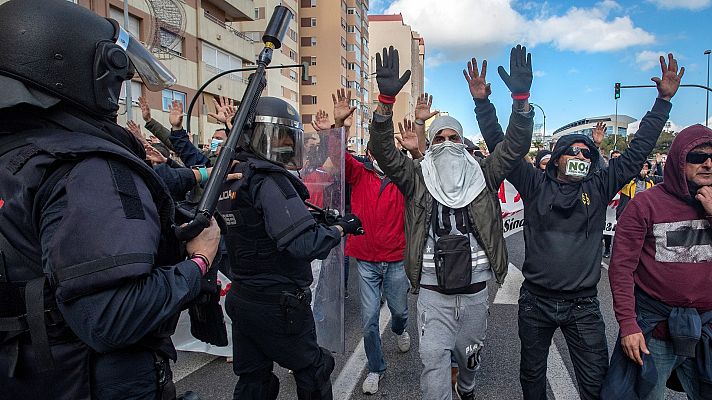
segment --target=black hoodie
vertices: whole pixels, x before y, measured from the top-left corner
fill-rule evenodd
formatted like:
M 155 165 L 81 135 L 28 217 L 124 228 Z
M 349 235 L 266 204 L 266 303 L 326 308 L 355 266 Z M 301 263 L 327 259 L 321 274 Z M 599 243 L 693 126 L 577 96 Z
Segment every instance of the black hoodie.
M 600 154 L 591 139 L 584 135 L 565 135 L 558 141 L 544 175 L 523 161 L 507 178 L 519 192 L 524 202 L 524 217 L 525 259 L 523 267 L 524 286 L 533 293 L 539 296 L 570 299 L 597 295 L 597 282 L 600 278 L 602 233 L 605 225 L 607 204 L 623 186 L 639 173 L 640 167 L 654 147 L 668 117 L 672 103 L 658 98 L 651 111 L 642 119 L 639 129 L 629 147 L 620 158 L 610 160 L 608 168 L 599 166 Z M 556 162 L 566 149 L 575 142 L 582 142 L 592 150 L 591 167 L 587 176 L 579 182 L 565 183 L 556 179 Z M 504 135 L 497 119 L 494 107 L 489 101 L 476 101 L 476 113 L 479 126 L 488 147 L 492 148 L 503 139 Z

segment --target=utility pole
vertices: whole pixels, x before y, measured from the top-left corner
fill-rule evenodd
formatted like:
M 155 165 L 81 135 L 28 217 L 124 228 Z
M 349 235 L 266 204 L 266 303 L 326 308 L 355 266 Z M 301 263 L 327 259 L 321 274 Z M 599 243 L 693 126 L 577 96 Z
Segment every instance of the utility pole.
M 712 50 L 704 50 L 704 54 L 707 55 L 707 83 L 706 85 L 709 89 L 710 85 L 710 55 L 712 52 Z M 705 126 L 709 128 L 709 91 L 707 91 L 706 94 L 706 105 L 705 122 Z

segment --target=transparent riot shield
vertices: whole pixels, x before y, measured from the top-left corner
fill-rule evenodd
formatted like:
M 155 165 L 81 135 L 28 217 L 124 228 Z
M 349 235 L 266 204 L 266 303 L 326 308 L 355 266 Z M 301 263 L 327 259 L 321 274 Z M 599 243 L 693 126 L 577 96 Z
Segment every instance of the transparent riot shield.
M 344 211 L 345 177 L 344 168 L 345 130 L 341 128 L 305 134 L 305 160 L 300 175 L 310 194 L 309 202 L 325 210 L 337 210 L 342 216 Z M 314 281 L 311 286 L 312 294 L 312 306 L 319 345 L 335 353 L 344 353 L 344 241 L 340 245 L 332 249 L 326 260 L 313 260 L 312 267 Z

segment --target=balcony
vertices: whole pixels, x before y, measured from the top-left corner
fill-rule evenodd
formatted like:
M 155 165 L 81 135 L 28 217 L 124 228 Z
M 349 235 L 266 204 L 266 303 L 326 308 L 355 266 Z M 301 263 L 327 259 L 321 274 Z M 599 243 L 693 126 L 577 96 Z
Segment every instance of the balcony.
M 239 31 L 224 21 L 204 11 L 204 15 L 202 19 L 200 27 L 199 38 L 219 47 L 241 58 L 248 60 L 255 60 L 255 49 L 254 45 L 255 41 L 249 36 L 244 33 Z
M 248 80 L 242 76 L 241 72 L 229 74 L 218 79 L 207 87 L 205 91 L 210 93 L 235 99 L 241 99 L 247 87 Z M 223 71 L 220 69 L 202 62 L 201 62 L 199 67 L 205 82 L 221 72 Z
M 254 0 L 212 0 L 210 1 L 225 12 L 226 16 L 230 18 L 233 21 L 253 21 L 252 17 L 255 6 Z

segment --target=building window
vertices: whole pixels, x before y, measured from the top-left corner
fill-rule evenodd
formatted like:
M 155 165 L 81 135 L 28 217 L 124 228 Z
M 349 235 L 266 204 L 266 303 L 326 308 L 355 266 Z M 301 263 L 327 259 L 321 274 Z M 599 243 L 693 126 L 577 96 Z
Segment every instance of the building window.
M 288 33 L 289 38 L 296 42 L 298 37 L 296 31 L 292 30 L 294 29 L 289 28 Z
M 300 5 L 300 7 L 305 8 L 309 8 L 316 7 L 317 4 L 317 0 L 301 0 Z
M 347 8 L 347 14 L 352 15 L 355 13 L 355 8 Z
M 346 30 L 347 28 L 347 23 L 342 17 L 341 20 L 341 25 L 342 29 Z
M 185 114 L 186 106 L 186 93 L 174 90 L 166 89 L 162 91 L 162 107 L 163 111 L 170 111 L 171 102 L 175 100 L 180 101 L 183 107 L 183 111 Z M 133 92 L 132 95 L 133 98 Z
M 343 67 L 347 67 L 347 60 L 343 57 L 341 57 L 341 64 Z
M 254 8 L 254 19 L 257 20 L 259 19 L 259 8 Z
M 313 116 L 310 114 L 303 114 L 302 117 L 302 123 L 305 124 L 309 124 L 312 122 Z
M 123 10 L 114 7 L 110 7 L 110 18 L 115 20 L 130 33 L 135 37 L 140 39 L 140 19 L 133 15 L 129 14 L 129 23 L 128 30 L 124 25 L 124 17 Z
M 348 87 L 348 82 L 346 77 L 342 76 L 341 77 L 341 83 L 342 87 Z
M 183 55 L 183 48 L 184 38 L 181 37 L 167 30 L 160 28 L 160 38 L 161 48 L 171 53 L 178 55 Z
M 301 104 L 304 105 L 313 105 L 317 104 L 317 97 L 315 96 L 308 95 L 304 95 L 300 97 L 302 98 Z
M 301 18 L 300 21 L 300 26 L 303 27 L 316 27 L 317 25 L 317 19 L 315 18 Z
M 358 31 L 354 25 L 348 25 L 347 28 L 347 32 L 349 33 L 353 33 L 358 32 Z
M 314 37 L 302 37 L 301 40 L 301 46 L 306 47 L 316 46 L 317 42 L 317 39 Z
M 138 99 L 142 94 L 142 86 L 140 82 L 131 80 L 133 81 L 129 81 L 131 86 L 131 94 L 132 104 L 138 105 Z M 127 81 L 124 81 L 122 85 L 119 100 L 120 103 L 125 103 L 126 98 L 126 94 L 125 87 Z
M 204 42 L 202 44 L 202 61 L 207 65 L 217 70 L 212 72 L 217 73 L 231 69 L 237 69 L 243 67 L 242 59 L 229 53 L 223 51 Z M 242 77 L 235 74 L 229 74 L 232 79 Z
M 341 37 L 341 44 L 342 48 L 347 49 L 347 42 L 345 38 L 343 37 Z
M 296 82 L 297 80 L 297 72 L 293 71 L 295 70 L 290 70 L 289 72 L 289 76 L 291 80 Z

